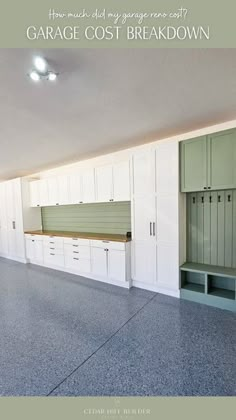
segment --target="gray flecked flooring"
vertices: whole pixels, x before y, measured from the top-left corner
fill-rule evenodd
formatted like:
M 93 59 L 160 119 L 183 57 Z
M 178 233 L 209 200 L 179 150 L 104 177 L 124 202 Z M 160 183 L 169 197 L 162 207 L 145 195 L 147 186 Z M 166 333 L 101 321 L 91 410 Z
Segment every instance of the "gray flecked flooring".
M 150 395 L 236 395 L 236 314 L 229 312 L 133 288 L 130 291 L 61 272 L 0 259 L 0 396 L 35 395 L 39 396 L 48 395 L 61 396 Z

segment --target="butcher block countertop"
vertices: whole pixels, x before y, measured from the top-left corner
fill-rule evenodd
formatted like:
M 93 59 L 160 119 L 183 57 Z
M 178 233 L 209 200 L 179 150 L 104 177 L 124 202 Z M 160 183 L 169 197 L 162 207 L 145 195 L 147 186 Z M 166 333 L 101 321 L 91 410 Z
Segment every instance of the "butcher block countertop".
M 46 231 L 39 230 L 35 231 L 25 231 L 25 234 L 38 235 L 52 236 L 63 237 L 76 238 L 80 238 L 94 240 L 104 240 L 118 242 L 130 242 L 131 238 L 126 236 L 125 234 L 111 234 L 103 233 L 79 232 L 57 231 Z

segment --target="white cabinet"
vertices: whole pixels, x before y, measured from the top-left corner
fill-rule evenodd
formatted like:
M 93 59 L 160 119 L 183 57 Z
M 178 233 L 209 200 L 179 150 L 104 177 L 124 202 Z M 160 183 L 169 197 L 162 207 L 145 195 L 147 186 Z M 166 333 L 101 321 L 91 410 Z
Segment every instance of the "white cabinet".
M 25 262 L 26 255 L 25 250 L 24 229 L 39 229 L 41 226 L 41 218 L 39 209 L 30 209 L 30 200 L 29 183 L 26 181 L 18 178 L 13 180 L 4 182 L 0 184 L 0 255 L 12 259 Z
M 43 242 L 42 237 L 37 238 L 37 236 L 31 235 L 26 235 L 26 255 L 27 257 L 30 261 L 31 262 L 39 264 L 43 263 Z
M 108 241 L 101 241 L 93 240 L 92 243 L 92 273 L 97 276 L 103 279 L 108 279 L 112 281 L 119 282 L 125 282 L 130 280 L 130 243 L 123 243 Z
M 133 254 L 132 258 L 133 262 L 132 278 L 136 281 L 145 284 L 156 284 L 156 228 L 156 202 L 155 179 L 155 152 L 152 150 L 145 150 L 137 152 L 133 157 L 133 189 L 132 212 L 132 233 L 133 241 L 132 248 Z
M 48 181 L 47 179 L 43 179 L 39 181 L 39 192 L 40 202 L 40 206 L 47 206 L 49 203 L 49 196 L 48 185 Z
M 90 168 L 88 169 L 84 169 L 81 174 L 81 181 L 82 197 L 82 201 L 85 203 L 91 203 L 95 202 L 95 179 L 94 168 Z
M 40 182 L 39 180 L 35 180 L 30 182 L 30 202 L 32 207 L 38 207 L 41 205 L 40 200 Z
M 113 194 L 113 170 L 112 165 L 107 165 L 105 166 L 98 167 L 95 169 L 96 189 L 96 201 L 99 202 L 105 202 L 114 201 Z
M 0 187 L 0 255 L 5 256 L 9 255 L 8 254 L 8 233 L 7 218 L 6 197 L 6 184 L 1 182 Z
M 48 205 L 50 206 L 54 206 L 59 205 L 59 185 L 58 178 L 56 177 L 51 178 L 47 179 L 48 193 Z
M 130 199 L 130 164 L 128 160 L 122 162 L 118 162 L 113 165 L 113 195 L 114 201 L 129 201 Z
M 58 187 L 58 199 L 59 205 L 66 205 L 70 203 L 69 200 L 69 178 L 67 175 L 64 175 L 57 177 Z
M 107 251 L 108 263 L 108 276 L 110 279 L 123 282 L 126 281 L 126 255 L 124 251 L 123 251 L 111 249 Z
M 98 276 L 103 277 L 107 277 L 107 268 L 108 270 L 107 263 L 107 253 L 106 248 L 101 248 L 93 247 L 92 250 L 92 273 Z
M 130 173 L 129 160 L 118 162 L 112 164 L 103 166 L 95 168 L 96 192 L 96 201 L 101 202 L 126 201 L 130 201 Z
M 170 290 L 178 295 L 179 283 L 179 178 L 178 155 L 178 142 L 175 141 L 159 143 L 155 149 L 144 148 L 133 155 L 133 174 L 132 223 L 133 242 L 132 247 L 132 278 L 137 286 L 145 287 L 145 284 L 152 287 L 156 290 Z
M 81 174 L 79 173 L 77 174 L 73 174 L 69 175 L 69 202 L 72 204 L 79 204 L 83 202 L 82 191 Z

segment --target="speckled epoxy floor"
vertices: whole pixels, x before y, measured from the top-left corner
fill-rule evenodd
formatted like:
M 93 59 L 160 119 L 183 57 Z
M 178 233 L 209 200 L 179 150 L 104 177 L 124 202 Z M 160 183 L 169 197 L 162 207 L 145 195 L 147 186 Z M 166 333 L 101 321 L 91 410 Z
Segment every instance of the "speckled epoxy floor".
M 48 395 L 61 396 L 144 395 L 236 395 L 236 314 L 229 312 L 137 289 L 128 290 L 100 283 L 61 272 L 0 259 L 0 395 Z

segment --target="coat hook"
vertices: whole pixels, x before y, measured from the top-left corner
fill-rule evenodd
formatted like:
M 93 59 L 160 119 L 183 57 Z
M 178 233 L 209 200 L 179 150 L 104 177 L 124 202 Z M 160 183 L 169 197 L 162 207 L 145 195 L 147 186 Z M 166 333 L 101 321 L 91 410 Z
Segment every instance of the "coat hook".
M 221 196 L 219 194 L 218 198 L 218 202 L 221 202 Z
M 204 203 L 204 196 L 201 197 L 201 202 Z
M 231 195 L 228 195 L 228 202 L 231 202 Z
M 209 197 L 209 202 L 212 203 L 212 196 Z
M 193 196 L 193 204 L 195 204 L 196 200 L 195 196 L 194 198 Z

